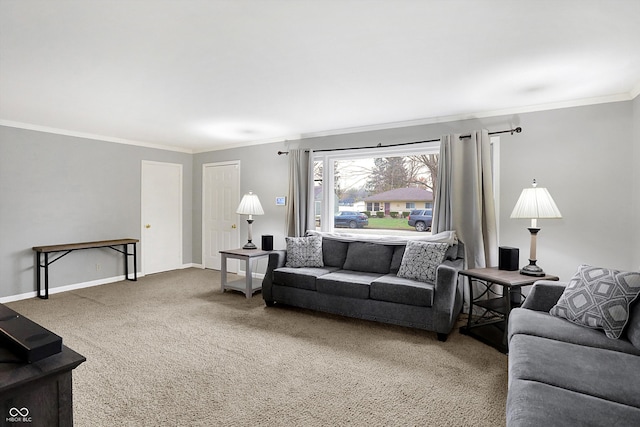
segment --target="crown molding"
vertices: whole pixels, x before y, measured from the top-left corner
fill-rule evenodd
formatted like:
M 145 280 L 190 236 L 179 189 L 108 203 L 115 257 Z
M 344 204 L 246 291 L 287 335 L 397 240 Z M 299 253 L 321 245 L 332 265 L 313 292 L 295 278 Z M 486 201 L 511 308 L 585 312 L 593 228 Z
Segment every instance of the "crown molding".
M 165 150 L 193 154 L 193 150 L 188 148 L 152 143 L 138 141 L 108 136 L 100 135 L 69 130 L 50 127 L 26 123 L 4 120 L 0 119 L 0 126 L 4 126 L 23 129 L 49 133 L 68 136 L 115 143 Z
M 632 92 L 619 94 L 552 103 L 533 105 L 522 107 L 516 107 L 472 113 L 467 113 L 445 116 L 435 117 L 406 121 L 392 122 L 380 124 L 308 133 L 302 134 L 300 138 L 310 138 L 339 135 L 341 134 L 373 131 L 405 127 L 426 125 L 451 122 L 465 120 L 476 119 L 543 111 L 576 107 L 633 100 L 637 94 L 633 95 Z M 640 91 L 640 85 L 637 89 Z
M 445 116 L 439 116 L 414 120 L 402 121 L 329 130 L 277 137 L 266 139 L 238 142 L 204 148 L 188 148 L 130 140 L 126 139 L 80 132 L 0 119 L 0 125 L 11 127 L 76 137 L 165 150 L 191 154 L 218 151 L 280 142 L 295 141 L 307 138 L 313 138 L 374 131 L 468 120 L 560 109 L 608 103 L 628 101 L 635 99 L 640 93 L 640 83 L 629 92 L 599 97 L 586 98 L 560 102 L 509 108 L 471 113 L 467 113 Z

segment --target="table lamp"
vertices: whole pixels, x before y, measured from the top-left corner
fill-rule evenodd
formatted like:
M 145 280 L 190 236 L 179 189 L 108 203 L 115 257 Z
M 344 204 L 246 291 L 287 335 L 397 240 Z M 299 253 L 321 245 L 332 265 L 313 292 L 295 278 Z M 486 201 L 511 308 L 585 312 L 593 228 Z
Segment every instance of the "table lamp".
M 257 249 L 257 247 L 252 241 L 252 231 L 253 215 L 263 215 L 264 213 L 263 209 L 260 203 L 258 196 L 249 191 L 249 193 L 244 195 L 236 211 L 236 214 L 249 215 L 247 220 L 248 224 L 248 241 L 243 247 L 243 249 Z
M 536 264 L 536 245 L 537 233 L 541 230 L 537 226 L 537 219 L 557 219 L 562 218 L 561 214 L 549 192 L 546 188 L 538 188 L 535 178 L 532 184 L 532 188 L 525 188 L 522 192 L 511 214 L 511 218 L 522 218 L 531 219 L 531 227 L 528 228 L 531 234 L 529 265 L 528 265 L 519 270 L 521 274 L 541 277 L 545 275 L 544 271 Z

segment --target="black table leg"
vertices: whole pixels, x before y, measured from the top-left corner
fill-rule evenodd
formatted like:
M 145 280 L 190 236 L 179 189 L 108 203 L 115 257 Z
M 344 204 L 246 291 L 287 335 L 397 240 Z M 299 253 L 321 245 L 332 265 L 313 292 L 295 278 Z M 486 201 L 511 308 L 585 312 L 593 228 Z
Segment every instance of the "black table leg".
M 132 242 L 133 248 L 134 266 L 134 281 L 137 281 L 137 246 L 135 242 L 133 244 Z
M 41 267 L 40 258 L 41 260 L 40 252 L 35 252 L 36 260 L 36 267 L 37 271 L 36 272 L 37 292 L 37 296 L 40 297 L 41 295 Z
M 49 279 L 48 268 L 49 264 L 48 259 L 48 254 L 46 251 L 44 254 L 44 265 L 45 285 L 45 296 L 40 298 L 47 299 L 48 299 L 49 295 Z
M 124 261 L 125 279 L 128 280 L 129 280 L 128 268 L 128 244 L 124 244 L 123 247 Z

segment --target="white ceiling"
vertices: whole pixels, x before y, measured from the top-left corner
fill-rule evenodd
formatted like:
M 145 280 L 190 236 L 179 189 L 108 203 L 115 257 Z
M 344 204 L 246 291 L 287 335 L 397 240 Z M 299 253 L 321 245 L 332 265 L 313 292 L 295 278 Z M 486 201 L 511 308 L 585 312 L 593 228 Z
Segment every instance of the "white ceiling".
M 23 127 L 194 152 L 318 135 L 517 112 L 632 99 L 640 93 L 640 0 L 153 0 L 0 0 L 0 124 Z

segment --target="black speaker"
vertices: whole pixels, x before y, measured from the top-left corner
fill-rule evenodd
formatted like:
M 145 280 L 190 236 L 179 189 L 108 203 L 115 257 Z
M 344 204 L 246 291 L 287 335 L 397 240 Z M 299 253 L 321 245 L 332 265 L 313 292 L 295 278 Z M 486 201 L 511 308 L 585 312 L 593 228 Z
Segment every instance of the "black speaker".
M 262 250 L 268 251 L 272 251 L 273 249 L 273 235 L 262 235 Z
M 519 269 L 519 249 L 511 247 L 499 247 L 499 270 L 515 271 Z

